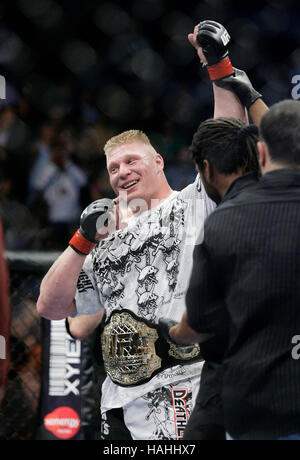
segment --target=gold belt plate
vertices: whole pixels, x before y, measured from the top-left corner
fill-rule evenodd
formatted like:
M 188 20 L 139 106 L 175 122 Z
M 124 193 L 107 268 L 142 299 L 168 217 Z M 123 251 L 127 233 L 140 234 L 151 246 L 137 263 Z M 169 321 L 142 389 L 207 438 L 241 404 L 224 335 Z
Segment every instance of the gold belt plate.
M 168 341 L 170 348 L 168 352 L 170 356 L 171 356 L 176 359 L 186 360 L 190 360 L 196 357 L 200 354 L 200 347 L 198 343 L 183 346 L 177 345 Z
M 155 343 L 158 338 L 158 334 L 156 329 L 150 327 L 142 321 L 136 319 L 127 312 L 119 312 L 113 314 L 109 322 L 104 328 L 101 338 L 104 363 L 106 372 L 115 383 L 122 385 L 133 385 L 151 377 L 154 371 L 161 367 L 161 358 L 157 356 L 155 348 Z

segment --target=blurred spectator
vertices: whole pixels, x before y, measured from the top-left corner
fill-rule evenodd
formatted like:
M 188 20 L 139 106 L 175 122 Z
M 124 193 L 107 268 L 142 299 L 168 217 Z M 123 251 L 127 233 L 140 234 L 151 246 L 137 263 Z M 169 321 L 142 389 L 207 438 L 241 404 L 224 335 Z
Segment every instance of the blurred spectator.
M 24 123 L 22 119 L 17 115 L 17 106 L 5 106 L 0 114 L 0 145 L 7 153 L 6 163 L 10 170 L 10 174 L 14 185 L 14 194 L 20 201 L 24 200 L 26 193 L 23 192 L 27 190 L 27 174 L 29 169 L 28 158 L 28 154 L 31 137 L 31 130 L 28 125 Z
M 83 207 L 87 206 L 92 201 L 102 198 L 113 198 L 114 194 L 110 185 L 106 167 L 106 158 L 103 151 L 103 148 L 107 140 L 111 137 L 116 134 L 115 130 L 101 122 L 98 122 L 87 128 L 83 129 L 78 138 L 78 142 L 76 148 L 76 159 L 81 168 L 87 173 L 89 185 L 84 196 L 82 193 L 82 201 Z
M 90 126 L 97 122 L 100 118 L 100 114 L 94 102 L 94 96 L 92 91 L 88 88 L 84 88 L 81 95 L 80 101 L 79 112 L 80 123 L 85 126 Z
M 165 169 L 165 173 L 168 181 L 172 189 L 179 191 L 186 187 L 186 186 L 194 181 L 197 174 L 193 163 L 190 156 L 190 152 L 188 146 L 183 146 L 179 151 L 174 161 L 168 163 Z
M 47 217 L 47 222 L 51 231 L 51 235 L 46 243 L 48 248 L 60 250 L 63 249 L 68 242 L 71 235 L 74 230 L 74 226 L 77 226 L 82 208 L 80 200 L 80 194 L 81 190 L 87 183 L 87 176 L 82 170 L 71 161 L 63 143 L 57 139 L 51 146 L 50 153 L 50 162 L 41 172 L 35 183 L 35 193 L 31 195 L 29 203 L 31 208 L 40 211 L 41 207 L 41 199 L 45 202 L 48 208 Z
M 157 152 L 161 154 L 166 162 L 171 161 L 175 159 L 176 153 L 182 147 L 186 144 L 186 140 L 174 126 L 169 120 L 165 120 L 162 125 L 159 133 L 154 131 L 150 136 L 155 147 Z
M 77 152 L 76 151 L 77 157 L 81 165 L 86 168 L 89 169 L 95 158 L 99 159 L 99 155 L 98 140 L 97 131 L 92 127 L 88 127 L 81 132 L 78 139 Z
M 37 231 L 37 224 L 29 210 L 25 205 L 19 202 L 11 196 L 12 185 L 12 181 L 10 177 L 4 173 L 4 175 L 0 176 L 0 214 L 3 224 L 6 249 L 11 250 L 29 249 L 30 248 L 37 247 L 37 240 L 38 236 Z
M 94 201 L 103 198 L 109 198 L 113 199 L 115 195 L 111 188 L 109 177 L 106 170 L 103 169 L 93 182 L 91 182 L 90 189 L 90 193 L 91 201 Z
M 0 146 L 6 148 L 6 150 L 11 151 L 17 153 L 22 153 L 25 142 L 29 140 L 28 139 L 29 129 L 22 120 L 18 117 L 16 112 L 16 108 L 12 106 L 7 106 L 3 108 L 0 117 Z
M 44 168 L 50 163 L 50 146 L 54 139 L 56 134 L 56 130 L 52 123 L 47 122 L 43 123 L 40 129 L 39 136 L 32 149 L 33 159 L 33 163 L 29 175 L 28 183 L 29 187 L 29 193 L 36 188 L 36 182 Z
M 106 169 L 106 159 L 104 155 L 103 148 L 107 140 L 114 135 L 117 134 L 116 130 L 102 123 L 98 122 L 84 129 L 81 132 L 78 140 L 77 151 L 76 153 L 79 160 L 80 164 L 86 166 L 84 167 L 90 168 L 94 161 L 101 162 L 103 168 Z M 95 172 L 92 168 L 90 172 Z

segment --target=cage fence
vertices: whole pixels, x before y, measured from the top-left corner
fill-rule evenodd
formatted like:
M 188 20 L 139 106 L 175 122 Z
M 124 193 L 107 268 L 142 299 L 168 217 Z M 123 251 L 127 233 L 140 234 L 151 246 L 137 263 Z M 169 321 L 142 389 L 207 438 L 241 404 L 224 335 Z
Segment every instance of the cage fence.
M 45 273 L 59 254 L 55 252 L 46 253 L 30 251 L 7 251 L 6 256 L 9 268 L 10 282 L 10 295 L 11 321 L 9 346 L 10 354 L 10 363 L 7 386 L 5 396 L 0 407 L 0 440 L 28 440 L 34 438 L 38 421 L 39 400 L 40 396 L 42 362 L 41 357 L 41 336 L 42 332 L 41 319 L 36 310 L 36 304 L 41 280 Z

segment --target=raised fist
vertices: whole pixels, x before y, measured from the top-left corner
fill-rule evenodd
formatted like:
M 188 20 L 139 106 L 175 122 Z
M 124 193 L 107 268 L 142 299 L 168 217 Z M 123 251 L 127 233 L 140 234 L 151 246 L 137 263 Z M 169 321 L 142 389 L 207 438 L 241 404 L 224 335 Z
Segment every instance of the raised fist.
M 202 48 L 203 53 L 207 61 L 207 65 L 210 66 L 214 65 L 228 57 L 228 48 L 231 41 L 230 36 L 225 28 L 220 24 L 214 21 L 207 20 L 199 23 L 197 36 L 196 40 L 198 45 Z
M 114 204 L 113 200 L 109 199 L 101 199 L 93 202 L 82 212 L 80 220 L 80 227 L 74 234 L 69 243 L 70 247 L 76 252 L 83 255 L 88 255 L 95 246 L 97 242 L 96 235 L 103 232 L 103 229 L 110 217 L 110 214 L 113 208 Z
M 225 77 L 220 79 L 215 80 L 215 84 L 218 86 L 229 90 L 236 94 L 240 100 L 243 106 L 245 106 L 247 109 L 259 98 L 263 96 L 253 88 L 252 84 L 247 75 L 244 71 L 236 68 L 234 68 L 234 74 Z
M 107 222 L 109 218 L 109 214 L 113 207 L 114 203 L 112 199 L 103 198 L 105 199 L 100 199 L 93 202 L 82 212 L 80 219 L 80 224 L 79 233 L 86 239 L 91 242 L 96 243 L 97 241 L 95 238 L 96 234 Z

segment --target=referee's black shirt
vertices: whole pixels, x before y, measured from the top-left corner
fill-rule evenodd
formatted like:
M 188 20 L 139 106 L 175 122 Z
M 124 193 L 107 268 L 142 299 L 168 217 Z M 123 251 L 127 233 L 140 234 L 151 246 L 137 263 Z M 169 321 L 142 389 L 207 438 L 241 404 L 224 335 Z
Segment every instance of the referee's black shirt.
M 300 363 L 292 353 L 294 337 L 300 334 L 300 170 L 284 169 L 265 174 L 258 184 L 220 207 L 206 220 L 203 244 L 194 251 L 194 262 L 198 268 L 193 273 L 187 299 L 189 324 L 199 332 L 211 332 L 222 336 L 228 333 L 229 341 L 223 364 L 223 387 L 222 394 L 226 430 L 236 439 L 266 439 L 300 432 Z M 193 305 L 188 298 L 199 299 L 198 305 Z

